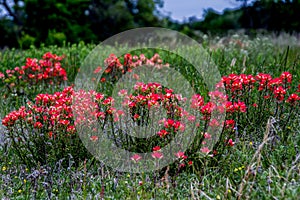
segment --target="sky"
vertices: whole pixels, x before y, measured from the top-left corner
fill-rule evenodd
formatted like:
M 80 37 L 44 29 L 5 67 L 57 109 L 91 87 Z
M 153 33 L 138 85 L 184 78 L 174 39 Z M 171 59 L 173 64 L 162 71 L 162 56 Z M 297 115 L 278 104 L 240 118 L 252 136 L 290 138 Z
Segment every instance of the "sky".
M 162 9 L 160 9 L 162 13 L 166 15 L 170 14 L 169 16 L 175 20 L 182 22 L 186 19 L 187 21 L 189 17 L 195 16 L 199 19 L 203 19 L 204 10 L 210 8 L 212 8 L 217 11 L 222 13 L 222 12 L 225 8 L 229 8 L 233 9 L 239 7 L 242 3 L 235 0 L 164 0 L 164 5 Z

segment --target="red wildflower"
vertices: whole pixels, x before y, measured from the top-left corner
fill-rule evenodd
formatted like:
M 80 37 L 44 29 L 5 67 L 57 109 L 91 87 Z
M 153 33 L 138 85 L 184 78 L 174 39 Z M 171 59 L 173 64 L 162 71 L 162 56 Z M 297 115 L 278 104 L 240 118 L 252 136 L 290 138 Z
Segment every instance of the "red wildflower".
M 52 138 L 53 136 L 53 132 L 51 130 L 48 134 L 49 138 Z
M 164 122 L 164 126 L 165 128 L 169 128 L 173 127 L 174 123 L 174 120 L 170 119 L 168 119 Z
M 283 72 L 280 77 L 281 80 L 285 83 L 291 83 L 292 81 L 292 74 L 289 72 Z
M 161 149 L 160 146 L 155 146 L 155 148 L 154 146 L 152 150 L 155 151 L 159 151 Z
M 201 112 L 204 116 L 205 120 L 209 120 L 210 118 L 210 116 L 212 112 L 215 107 L 215 104 L 211 102 L 208 102 L 208 103 L 204 105 L 201 109 Z
M 226 112 L 228 113 L 232 113 L 236 110 L 235 109 L 233 105 L 232 102 L 229 101 L 225 103 Z
M 163 137 L 169 134 L 166 130 L 160 130 L 157 134 L 161 137 Z
M 97 141 L 98 140 L 98 136 L 91 136 L 90 139 L 92 141 Z
M 286 90 L 281 86 L 280 86 L 276 88 L 273 93 L 274 93 L 275 98 L 279 101 L 283 101 L 284 99 L 285 93 L 286 95 Z
M 135 162 L 138 162 L 142 157 L 140 155 L 136 154 L 132 156 L 131 159 L 132 160 Z
M 202 149 L 201 147 L 201 152 L 207 154 L 210 152 L 209 148 L 207 147 L 203 147 Z
M 288 103 L 292 105 L 298 104 L 297 103 L 299 100 L 300 102 L 300 97 L 296 94 L 294 93 L 290 95 L 286 101 Z
M 213 119 L 209 122 L 209 126 L 215 128 L 219 126 L 220 124 L 217 119 Z
M 196 94 L 192 96 L 191 103 L 191 108 L 195 109 L 199 109 L 200 107 L 204 105 L 204 100 L 202 96 L 198 94 Z
M 246 112 L 247 108 L 247 107 L 244 102 L 237 101 L 239 102 L 236 103 L 235 101 L 233 106 L 236 112 Z
M 123 97 L 127 95 L 127 90 L 123 89 L 119 91 L 118 94 L 119 96 Z
M 152 157 L 155 159 L 159 159 L 163 158 L 163 154 L 158 151 L 156 151 L 152 153 Z
M 196 119 L 197 118 L 193 115 L 189 115 L 188 118 L 189 121 L 195 121 Z
M 95 74 L 100 72 L 102 69 L 99 65 L 94 71 L 93 73 L 95 73 Z
M 75 126 L 73 125 L 71 125 L 67 127 L 67 132 L 69 133 L 73 133 L 77 130 L 75 130 Z
M 211 139 L 211 135 L 210 134 L 206 132 L 207 133 L 203 133 L 205 134 L 203 135 L 205 139 Z
M 180 152 L 175 153 L 175 155 L 177 158 L 184 159 L 184 160 L 188 158 L 187 157 L 184 153 L 185 152 L 178 151 Z
M 272 80 L 272 76 L 270 74 L 266 74 L 260 73 L 259 74 L 255 76 L 255 78 L 258 82 L 259 80 L 259 89 L 260 91 L 264 89 L 265 89 L 265 88 L 270 80 Z
M 41 122 L 37 122 L 34 124 L 34 128 L 39 128 L 39 129 L 43 127 L 43 124 Z
M 235 124 L 235 121 L 233 120 L 226 120 L 225 122 L 226 128 L 233 129 Z
M 179 166 L 179 168 L 184 168 L 186 165 L 184 163 L 180 163 Z
M 140 115 L 136 114 L 135 113 L 134 118 L 135 120 L 140 118 Z
M 279 86 L 282 85 L 282 79 L 278 78 L 275 78 L 273 79 L 268 82 L 268 86 L 270 90 L 273 90 L 274 88 Z
M 124 57 L 124 66 L 131 66 L 132 62 L 132 55 L 128 53 L 129 54 L 125 54 Z
M 234 146 L 235 142 L 234 143 L 232 139 L 229 139 L 227 143 L 228 143 L 229 146 Z
M 136 80 L 139 80 L 140 78 L 138 74 L 133 74 L 133 78 Z

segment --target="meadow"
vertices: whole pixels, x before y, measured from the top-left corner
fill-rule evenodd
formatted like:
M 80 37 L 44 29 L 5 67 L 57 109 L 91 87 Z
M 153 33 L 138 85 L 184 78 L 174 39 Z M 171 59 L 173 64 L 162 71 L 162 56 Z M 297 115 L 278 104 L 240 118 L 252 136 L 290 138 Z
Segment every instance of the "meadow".
M 91 71 L 95 78 L 91 81 L 98 81 L 97 88 L 92 92 L 77 91 L 73 88 L 77 75 L 84 60 L 96 46 L 92 44 L 66 44 L 62 47 L 52 46 L 31 47 L 27 50 L 12 49 L 0 51 L 0 116 L 2 124 L 0 128 L 0 199 L 298 199 L 300 195 L 300 105 L 300 50 L 299 35 L 258 35 L 253 38 L 237 34 L 221 38 L 204 36 L 200 43 L 217 66 L 222 78 L 211 93 L 200 76 L 190 63 L 177 55 L 162 50 L 150 49 L 141 49 L 118 57 L 111 55 L 105 60 L 105 66 L 91 66 Z M 124 112 L 114 107 L 114 88 L 120 77 L 128 75 L 138 82 L 143 78 L 137 75 L 135 70 L 146 64 L 158 70 L 174 67 L 190 83 L 191 87 L 197 94 L 191 97 L 189 113 L 182 107 L 184 98 L 177 94 L 175 89 L 156 83 L 136 83 L 131 93 L 121 90 L 118 95 L 125 98 L 125 106 L 128 110 L 128 119 L 138 127 L 150 124 L 151 108 L 162 107 L 166 113 L 166 118 L 160 119 L 157 133 L 152 137 L 142 139 L 130 137 L 126 131 L 115 128 L 117 123 L 121 128 Z M 92 128 L 86 136 L 79 137 L 82 132 L 79 128 L 94 127 L 93 123 L 100 124 L 118 147 L 124 148 L 138 153 L 128 159 L 131 166 L 138 165 L 143 159 L 139 153 L 150 152 L 154 161 L 163 160 L 166 155 L 160 150 L 187 128 L 186 123 L 195 123 L 193 141 L 185 151 L 176 151 L 174 162 L 160 169 L 147 172 L 134 173 L 115 171 L 104 162 L 99 162 L 83 144 L 85 140 L 97 146 L 101 144 L 102 135 Z M 83 117 L 85 110 L 96 109 L 94 122 L 89 122 L 84 118 L 80 120 L 74 119 L 74 115 Z M 213 147 L 207 148 L 204 143 L 213 137 L 210 133 L 219 128 L 221 133 Z M 214 117 L 221 113 L 224 119 Z M 76 104 L 72 105 L 75 96 L 77 99 Z M 95 102 L 86 101 L 91 97 Z M 112 49 L 107 52 L 113 54 Z M 99 72 L 104 72 L 98 77 Z

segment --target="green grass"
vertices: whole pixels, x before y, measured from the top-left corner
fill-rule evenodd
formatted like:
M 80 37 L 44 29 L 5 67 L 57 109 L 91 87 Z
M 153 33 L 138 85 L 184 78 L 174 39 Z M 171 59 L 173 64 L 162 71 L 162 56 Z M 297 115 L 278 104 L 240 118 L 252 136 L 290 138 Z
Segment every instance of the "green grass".
M 62 161 L 56 163 L 42 166 L 38 165 L 28 169 L 16 156 L 10 148 L 11 143 L 8 139 L 0 147 L 0 197 L 4 199 L 100 199 L 232 199 L 298 199 L 300 192 L 300 151 L 299 147 L 300 141 L 300 114 L 298 107 L 290 126 L 282 133 L 276 127 L 276 123 L 269 121 L 260 133 L 263 138 L 258 140 L 257 133 L 244 133 L 251 136 L 245 140 L 237 140 L 234 148 L 226 149 L 223 155 L 219 156 L 217 161 L 209 157 L 202 159 L 202 170 L 196 169 L 192 166 L 186 171 L 174 171 L 167 168 L 163 170 L 149 173 L 134 174 L 116 172 L 103 164 L 93 159 L 84 161 L 76 166 L 72 157 L 66 155 L 64 162 L 68 165 L 61 165 Z M 260 72 L 268 73 L 275 77 L 286 71 L 292 72 L 294 81 L 292 87 L 296 88 L 300 81 L 300 46 L 288 42 L 294 38 L 288 36 L 287 42 L 281 41 L 282 37 L 276 38 L 272 36 L 260 36 L 250 39 L 243 35 L 235 35 L 227 38 L 213 38 L 204 40 L 203 44 L 218 67 L 221 75 L 228 75 L 232 73 L 242 73 L 255 75 Z M 95 46 L 79 44 L 77 45 L 70 45 L 60 48 L 54 46 L 37 49 L 31 49 L 24 51 L 12 49 L 0 53 L 0 72 L 24 65 L 26 57 L 39 57 L 44 53 L 49 51 L 58 55 L 66 54 L 66 58 L 63 64 L 67 71 L 69 79 L 68 84 L 72 84 L 82 61 Z M 25 100 L 17 100 L 11 95 L 6 98 L 0 98 L 0 117 L 24 104 Z M 188 66 L 182 72 L 191 82 L 195 75 L 188 65 L 183 65 L 184 60 L 177 60 L 183 66 Z M 174 55 L 161 51 L 160 54 L 163 59 L 170 62 L 174 59 Z M 280 140 L 280 135 L 288 135 L 285 143 Z M 0 90 L 5 91 L 3 84 Z M 4 133 L 0 127 L 0 134 Z

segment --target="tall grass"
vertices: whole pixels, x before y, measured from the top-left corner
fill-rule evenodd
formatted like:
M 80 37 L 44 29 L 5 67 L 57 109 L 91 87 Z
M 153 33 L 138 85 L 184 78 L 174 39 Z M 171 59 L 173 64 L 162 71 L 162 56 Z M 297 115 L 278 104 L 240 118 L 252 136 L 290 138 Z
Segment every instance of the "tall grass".
M 234 148 L 226 149 L 223 156 L 215 158 L 208 157 L 201 160 L 201 171 L 192 166 L 187 170 L 179 171 L 173 171 L 168 167 L 161 171 L 156 171 L 149 173 L 132 174 L 117 172 L 94 159 L 82 161 L 79 165 L 75 164 L 74 158 L 69 155 L 52 165 L 39 165 L 29 168 L 20 161 L 11 149 L 11 141 L 7 139 L 0 145 L 0 197 L 4 199 L 154 199 L 298 199 L 300 192 L 300 156 L 299 152 L 300 136 L 300 116 L 299 107 L 297 107 L 292 122 L 282 133 L 277 124 L 276 119 L 270 117 L 265 126 L 261 128 L 259 133 L 243 133 L 251 136 L 244 140 L 237 139 Z M 240 74 L 244 73 L 255 75 L 260 72 L 270 74 L 275 78 L 285 71 L 292 73 L 294 81 L 291 87 L 296 88 L 300 81 L 300 46 L 294 38 L 285 35 L 277 37 L 271 36 L 261 36 L 251 39 L 244 35 L 235 35 L 222 38 L 204 38 L 202 43 L 219 69 L 222 76 L 228 75 L 232 73 Z M 0 72 L 24 65 L 26 57 L 40 57 L 46 52 L 50 52 L 60 55 L 66 55 L 63 65 L 67 71 L 68 77 L 67 85 L 71 85 L 74 81 L 79 68 L 84 59 L 95 46 L 81 43 L 77 45 L 67 45 L 61 48 L 54 46 L 48 47 L 34 48 L 24 51 L 13 49 L 0 52 Z M 6 94 L 5 84 L 0 86 L 0 118 L 24 104 L 28 99 L 17 98 L 12 94 Z M 175 56 L 179 66 L 185 66 L 178 70 L 184 74 L 189 81 L 193 81 L 196 74 L 186 61 Z M 167 62 L 174 62 L 174 55 L 160 50 L 159 55 Z M 244 131 L 257 130 L 257 127 L 250 127 Z M 0 135 L 5 135 L 5 130 L 0 127 Z M 200 92 L 205 92 L 204 88 L 194 88 Z M 281 142 L 281 135 L 285 135 L 286 141 Z M 262 139 L 258 140 L 257 134 L 263 135 Z M 152 50 L 147 50 L 146 54 L 153 54 Z M 203 85 L 200 77 L 197 85 Z

